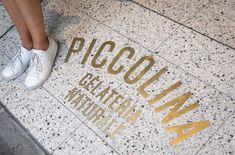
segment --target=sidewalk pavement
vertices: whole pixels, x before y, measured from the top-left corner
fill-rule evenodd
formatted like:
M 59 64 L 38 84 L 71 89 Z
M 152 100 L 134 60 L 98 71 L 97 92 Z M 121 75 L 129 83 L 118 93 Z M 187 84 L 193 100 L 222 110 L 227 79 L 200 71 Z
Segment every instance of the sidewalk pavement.
M 58 40 L 60 47 L 51 76 L 42 87 L 34 91 L 27 91 L 23 84 L 26 73 L 17 79 L 9 82 L 0 79 L 0 99 L 4 105 L 23 125 L 30 133 L 48 152 L 57 155 L 98 154 L 141 154 L 145 155 L 166 154 L 235 154 L 235 148 L 235 59 L 235 0 L 211 0 L 201 1 L 195 0 L 191 1 L 183 0 L 167 2 L 163 1 L 139 0 L 124 1 L 114 0 L 44 0 L 43 5 L 47 33 Z M 19 49 L 20 41 L 16 29 L 9 20 L 5 12 L 1 10 L 0 39 L 0 72 Z
M 19 121 L 18 123 L 13 116 L 7 111 L 2 107 L 2 103 L 0 103 L 0 130 L 1 128 L 0 135 L 0 154 L 3 155 L 46 155 L 46 153 L 33 139 L 25 130 L 21 125 Z

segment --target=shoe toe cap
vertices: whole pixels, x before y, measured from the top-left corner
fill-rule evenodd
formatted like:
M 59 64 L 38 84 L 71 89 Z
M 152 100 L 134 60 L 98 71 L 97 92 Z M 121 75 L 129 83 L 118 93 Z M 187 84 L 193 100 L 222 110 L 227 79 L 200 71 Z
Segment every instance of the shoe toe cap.
M 35 77 L 27 77 L 25 80 L 25 85 L 27 89 L 32 90 L 37 88 L 41 85 L 41 81 L 39 79 Z
M 7 78 L 6 79 L 10 78 L 15 74 L 12 72 L 13 71 L 8 68 L 5 68 L 2 72 L 2 74 L 3 78 Z

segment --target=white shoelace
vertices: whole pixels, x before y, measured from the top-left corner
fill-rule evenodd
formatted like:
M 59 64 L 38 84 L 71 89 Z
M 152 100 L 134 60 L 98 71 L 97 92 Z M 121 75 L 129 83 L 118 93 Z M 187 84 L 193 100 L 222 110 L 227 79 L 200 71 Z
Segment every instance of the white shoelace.
M 38 76 L 41 71 L 42 73 L 42 66 L 40 57 L 36 54 L 33 54 L 32 59 L 30 63 L 29 72 L 29 76 L 39 77 Z
M 17 64 L 17 61 L 20 61 L 18 62 L 22 65 L 20 66 L 23 66 L 23 60 L 22 62 L 21 52 L 18 52 L 13 58 L 10 63 L 10 66 L 13 71 L 14 71 L 15 68 Z

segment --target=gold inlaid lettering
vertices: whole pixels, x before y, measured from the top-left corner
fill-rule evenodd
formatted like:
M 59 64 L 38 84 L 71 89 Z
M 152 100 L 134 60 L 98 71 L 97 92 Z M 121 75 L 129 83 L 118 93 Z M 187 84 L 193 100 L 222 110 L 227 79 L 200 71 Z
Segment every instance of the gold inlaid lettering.
M 134 105 L 132 106 L 124 113 L 123 118 L 126 119 L 129 114 L 133 111 L 135 110 L 136 106 Z
M 99 120 L 102 115 L 104 114 L 104 110 L 100 107 L 97 111 L 96 110 L 90 118 L 89 116 L 89 120 L 93 120 L 91 119 L 95 118 L 92 122 L 94 123 Z
M 171 141 L 172 146 L 173 145 L 176 145 L 187 139 L 201 131 L 210 126 L 210 122 L 208 121 L 201 121 L 199 122 L 193 122 L 188 124 L 180 125 L 173 126 L 166 129 L 167 132 L 175 132 L 177 133 L 177 137 Z M 186 132 L 183 131 L 186 130 Z
M 96 82 L 99 81 L 99 77 L 97 76 L 98 77 L 94 77 L 89 81 L 90 82 L 86 84 L 88 85 L 84 85 L 84 90 L 85 88 L 88 92 L 90 89 L 92 89 L 92 87 L 94 87 L 95 82 L 94 84 L 95 80 Z M 91 88 L 89 88 L 90 87 L 91 85 Z
M 175 106 L 167 115 L 163 120 L 162 123 L 164 124 L 169 122 L 177 118 L 194 109 L 198 107 L 199 107 L 199 103 L 197 103 L 197 102 L 179 111 L 178 110 L 188 99 L 192 94 L 193 93 L 189 92 L 187 93 L 186 93 L 167 103 L 157 108 L 156 107 L 156 112 L 159 112 L 165 110 L 165 109 L 170 107 L 171 106 Z
M 71 103 L 72 104 L 74 104 L 75 109 L 84 97 L 86 95 L 82 94 L 80 95 L 77 97 L 76 96 L 76 100 L 75 98 Z
M 87 73 L 79 82 L 79 86 L 83 87 L 91 95 L 97 99 L 95 102 L 75 87 L 68 92 L 64 99 L 80 111 L 82 109 L 82 114 L 95 124 L 103 133 L 107 135 L 113 140 L 117 137 L 123 129 L 127 128 L 127 125 L 134 125 L 142 114 L 142 110 L 138 109 L 136 105 L 132 105 L 130 101 L 109 86 L 103 86 L 103 81 L 99 79 L 99 75 L 95 78 L 93 74 Z M 183 106 L 188 100 L 192 96 L 192 92 L 187 92 L 160 106 L 155 109 L 156 112 L 160 112 L 169 108 L 169 113 L 163 118 L 162 123 L 165 124 L 170 122 L 199 107 L 199 103 L 196 102 L 188 106 Z M 151 85 L 167 72 L 167 68 L 165 67 L 154 74 L 147 81 L 143 81 L 140 86 L 136 89 L 141 96 L 147 100 L 149 105 L 151 106 L 155 104 L 163 98 L 178 88 L 182 85 L 182 81 L 177 82 L 153 97 L 147 99 L 151 94 L 147 91 Z M 180 125 L 178 125 L 166 128 L 166 132 L 173 132 L 177 133 L 177 137 L 171 141 L 171 144 L 176 145 L 187 139 L 210 126 L 210 121 L 201 121 Z M 123 77 L 126 84 L 135 84 L 143 78 L 148 71 L 152 68 L 155 63 L 153 56 L 143 56 L 129 68 Z M 131 47 L 123 47 L 107 67 L 108 73 L 111 74 L 116 75 L 126 70 L 125 65 L 120 63 L 123 57 L 128 60 L 133 59 L 135 53 L 135 49 Z M 114 41 L 106 41 L 98 49 L 91 61 L 91 65 L 95 68 L 102 68 L 108 61 L 107 57 L 105 52 L 109 53 L 113 52 L 116 45 Z M 69 49 L 64 62 L 66 63 L 70 60 L 72 56 L 82 51 L 85 44 L 85 38 L 74 38 Z M 81 64 L 86 64 L 95 46 L 97 39 L 93 39 L 82 59 Z M 122 119 L 111 119 L 114 111 Z M 104 109 L 95 104 L 98 100 L 103 103 Z M 107 109 L 111 113 L 106 117 L 105 113 Z M 125 122 L 117 124 L 121 120 Z M 118 67 L 118 62 L 121 64 Z
M 150 69 L 153 65 L 154 65 L 155 61 L 152 57 L 153 56 L 147 56 L 140 58 L 126 73 L 124 76 L 124 81 L 128 84 L 133 84 L 139 81 Z M 134 79 L 130 79 L 131 74 L 143 63 L 146 61 L 150 62 L 149 63 Z
M 97 61 L 98 57 L 99 57 L 106 46 L 109 45 L 110 47 L 108 51 L 111 52 L 114 50 L 115 44 L 113 41 L 107 41 L 103 43 L 98 50 L 95 55 L 93 59 L 92 60 L 91 65 L 95 68 L 101 68 L 107 61 L 107 59 L 104 59 L 100 62 L 102 63 L 97 63 Z
M 126 100 L 123 101 L 125 102 L 121 102 L 123 103 L 119 105 L 115 111 L 116 112 L 117 112 L 119 117 L 123 117 L 122 116 L 126 110 L 130 107 L 131 104 L 130 101 Z
M 147 98 L 149 95 L 145 90 L 148 86 L 158 79 L 159 79 L 159 77 L 165 73 L 166 71 L 167 73 L 167 68 L 165 67 L 158 72 L 152 77 L 140 86 L 137 90 L 144 98 Z
M 97 109 L 98 105 L 94 104 L 94 105 L 90 111 L 87 115 L 88 118 L 91 114 L 93 112 Z
M 85 64 L 93 48 L 95 44 L 97 39 L 93 39 L 91 43 L 90 44 L 89 49 L 88 47 L 87 51 L 84 56 L 81 62 L 81 64 Z
M 98 89 L 103 82 L 101 80 L 90 92 L 94 97 L 95 95 L 95 90 L 97 90 L 97 87 Z
M 117 69 L 116 70 L 112 68 L 114 68 L 114 66 L 124 53 L 127 52 L 128 54 L 127 58 L 130 59 L 132 58 L 135 53 L 135 50 L 131 47 L 126 47 L 120 50 L 120 51 L 110 64 L 108 68 L 108 73 L 111 74 L 117 74 L 121 72 L 124 68 L 124 66 L 122 65 Z
M 85 96 L 85 101 L 83 101 L 81 105 L 77 106 L 77 110 L 79 110 L 84 107 L 84 105 L 91 101 L 91 99 L 87 96 Z
M 98 94 L 97 93 L 96 98 L 100 98 L 99 99 L 101 102 L 107 93 L 108 95 L 110 88 L 110 86 L 109 86 L 103 90 Z
M 93 76 L 92 74 L 88 73 L 80 80 L 79 85 L 83 87 L 84 87 Z
M 108 132 L 108 131 L 110 128 L 112 126 L 118 122 L 114 119 L 112 119 L 110 123 L 102 130 L 105 134 L 110 135 Z
M 111 117 L 110 113 L 108 116 L 104 116 L 95 124 L 102 130 L 103 130 L 105 125 L 106 125 L 111 118 Z
M 136 110 L 133 114 L 129 116 L 126 120 L 132 124 L 133 126 L 135 124 L 137 120 L 140 116 L 142 112 L 142 110 Z
M 86 113 L 90 108 L 91 110 L 91 108 L 94 104 L 94 102 L 91 102 L 82 112 L 84 116 L 89 116 L 89 112 L 87 115 Z
M 109 109 L 114 110 L 114 109 L 113 105 L 116 104 L 118 104 L 120 99 L 124 99 L 125 98 L 121 95 L 120 95 L 116 96 L 116 97 L 108 106 Z
M 69 92 L 65 97 L 65 100 L 67 100 L 67 98 L 69 103 L 78 93 L 78 89 L 76 87 L 71 90 Z
M 111 93 L 103 102 L 103 104 L 106 104 L 113 96 L 119 94 L 113 89 Z
M 182 83 L 183 82 L 179 81 L 177 82 L 171 86 L 169 88 L 165 90 L 161 93 L 160 94 L 155 96 L 155 97 L 148 101 L 149 105 L 152 105 L 159 101 L 160 99 L 167 95 L 171 92 L 176 89 L 182 85 Z
M 64 62 L 67 63 L 68 62 L 70 58 L 72 53 L 76 53 L 80 52 L 83 48 L 85 41 L 85 39 L 83 38 L 74 38 L 70 47 L 67 55 Z M 80 42 L 80 44 L 79 48 L 75 49 L 74 49 L 76 44 L 78 43 L 76 42 Z
M 109 137 L 113 140 L 115 140 L 116 136 L 119 134 L 120 134 L 121 131 L 125 128 L 127 127 L 122 123 L 123 124 L 121 124 L 115 129 L 114 130 L 110 135 Z

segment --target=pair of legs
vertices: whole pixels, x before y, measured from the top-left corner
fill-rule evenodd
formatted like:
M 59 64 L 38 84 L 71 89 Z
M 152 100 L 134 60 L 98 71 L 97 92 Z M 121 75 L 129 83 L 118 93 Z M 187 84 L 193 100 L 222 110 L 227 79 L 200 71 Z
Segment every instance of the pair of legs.
M 40 86 L 49 78 L 58 49 L 58 44 L 55 39 L 46 36 L 45 32 L 44 21 L 41 6 L 40 0 L 3 0 L 3 3 L 7 11 L 11 17 L 18 31 L 22 41 L 22 45 L 18 53 L 14 56 L 12 60 L 5 68 L 2 72 L 3 79 L 10 80 L 15 79 L 25 72 L 25 71 L 29 67 L 27 75 L 25 79 L 25 85 L 27 89 L 32 90 L 37 88 Z
M 2 0 L 5 8 L 13 21 L 20 36 L 22 42 L 22 46 L 26 48 L 27 49 L 37 49 L 46 51 L 49 45 L 47 35 L 46 37 L 45 30 L 44 21 L 41 7 L 41 3 L 40 0 Z

